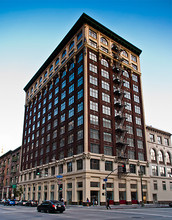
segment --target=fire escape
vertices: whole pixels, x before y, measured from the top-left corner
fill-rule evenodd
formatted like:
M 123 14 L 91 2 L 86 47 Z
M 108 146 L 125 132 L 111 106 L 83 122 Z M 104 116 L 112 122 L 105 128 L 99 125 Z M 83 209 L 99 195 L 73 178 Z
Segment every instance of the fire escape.
M 124 123 L 126 118 L 124 112 L 125 104 L 123 100 L 124 95 L 124 91 L 122 89 L 123 82 L 122 75 L 123 71 L 122 64 L 123 59 L 120 55 L 122 51 L 120 48 L 115 45 L 113 45 L 112 50 L 114 59 L 113 74 L 113 85 L 114 99 L 115 119 L 115 123 L 116 143 L 116 149 L 118 165 L 118 172 L 119 176 L 124 173 L 124 171 L 123 167 L 126 166 L 126 162 L 127 158 L 126 149 L 127 144 L 126 141 L 126 131 Z

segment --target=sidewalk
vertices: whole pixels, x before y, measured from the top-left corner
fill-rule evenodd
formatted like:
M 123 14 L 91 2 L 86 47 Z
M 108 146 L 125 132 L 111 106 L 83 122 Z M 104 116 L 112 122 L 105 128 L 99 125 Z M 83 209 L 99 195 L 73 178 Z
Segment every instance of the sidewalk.
M 143 206 L 136 204 L 132 204 L 134 205 L 110 205 L 111 209 L 138 209 L 153 208 L 169 208 L 169 205 L 167 204 L 144 204 L 144 206 Z M 79 205 L 68 205 L 66 206 L 67 210 L 69 208 L 75 207 L 87 209 L 107 209 L 105 208 L 107 207 L 98 205 L 92 206 L 88 206 L 90 207 Z

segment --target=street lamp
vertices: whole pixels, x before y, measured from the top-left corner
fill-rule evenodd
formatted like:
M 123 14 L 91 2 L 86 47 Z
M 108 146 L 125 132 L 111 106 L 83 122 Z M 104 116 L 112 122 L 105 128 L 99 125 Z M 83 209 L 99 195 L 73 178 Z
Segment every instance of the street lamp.
M 143 174 L 144 174 L 142 169 L 140 167 L 140 170 L 138 172 L 140 177 L 141 183 L 141 191 L 142 197 L 141 206 L 144 206 L 143 195 L 143 184 L 142 180 Z

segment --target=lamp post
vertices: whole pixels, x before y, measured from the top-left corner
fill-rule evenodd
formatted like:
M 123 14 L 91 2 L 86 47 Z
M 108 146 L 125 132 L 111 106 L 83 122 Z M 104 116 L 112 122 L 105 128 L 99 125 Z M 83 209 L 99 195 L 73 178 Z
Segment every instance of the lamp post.
M 143 172 L 140 167 L 140 170 L 138 172 L 140 177 L 141 183 L 141 191 L 142 197 L 141 206 L 143 207 L 144 206 L 143 197 L 143 183 L 142 182 Z

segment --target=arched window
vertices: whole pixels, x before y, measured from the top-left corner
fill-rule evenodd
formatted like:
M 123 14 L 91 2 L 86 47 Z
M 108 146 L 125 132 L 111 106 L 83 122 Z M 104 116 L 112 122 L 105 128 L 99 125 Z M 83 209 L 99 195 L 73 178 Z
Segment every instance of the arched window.
M 128 53 L 124 50 L 121 52 L 121 56 L 122 55 L 126 57 L 128 57 Z
M 107 46 L 108 45 L 108 41 L 103 37 L 101 37 L 101 43 L 102 43 Z
M 44 75 L 44 77 L 47 77 L 47 70 Z
M 163 152 L 161 151 L 160 150 L 158 156 L 159 162 L 163 162 L 164 160 Z
M 156 151 L 153 149 L 151 149 L 151 160 L 156 160 Z
M 127 71 L 125 69 L 123 72 L 123 76 L 127 77 L 128 79 L 129 77 L 129 75 Z
M 52 64 L 49 70 L 50 73 L 53 69 L 53 66 Z
M 70 51 L 74 46 L 74 42 L 73 40 L 70 44 L 69 49 Z
M 55 64 L 56 66 L 59 62 L 59 58 L 58 57 Z
M 35 86 L 35 88 L 37 88 L 37 84 L 38 85 L 36 81 Z
M 105 67 L 109 67 L 109 65 L 107 61 L 105 59 L 101 59 L 101 64 L 105 66 Z
M 41 83 L 42 82 L 42 78 L 41 76 L 39 82 Z
M 66 50 L 64 50 L 62 54 L 62 58 L 64 58 L 66 55 Z
M 167 152 L 166 155 L 166 161 L 167 163 L 171 163 L 171 156 L 169 152 Z

